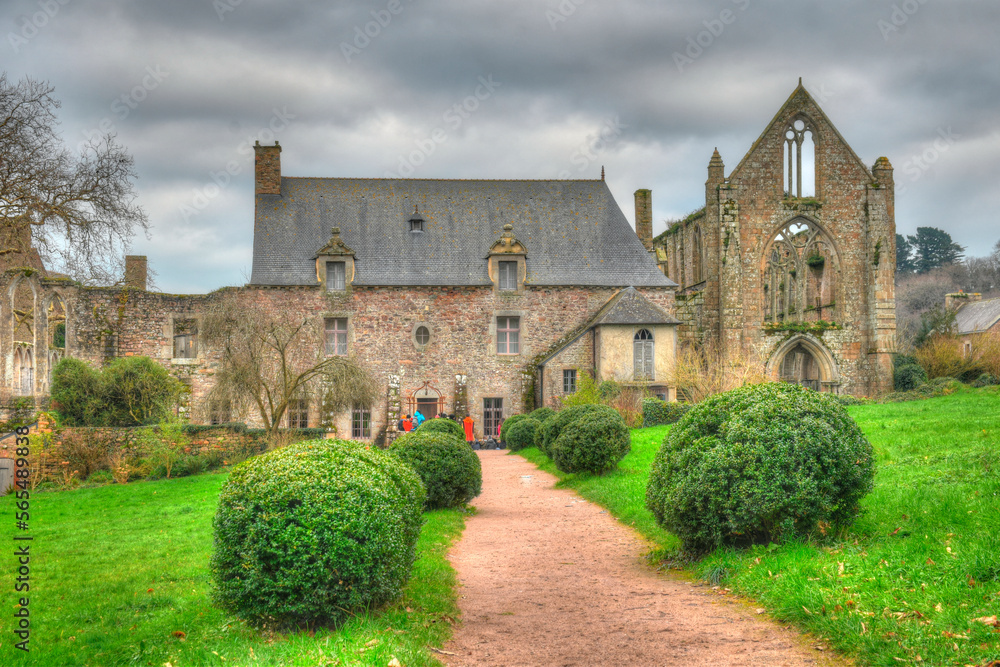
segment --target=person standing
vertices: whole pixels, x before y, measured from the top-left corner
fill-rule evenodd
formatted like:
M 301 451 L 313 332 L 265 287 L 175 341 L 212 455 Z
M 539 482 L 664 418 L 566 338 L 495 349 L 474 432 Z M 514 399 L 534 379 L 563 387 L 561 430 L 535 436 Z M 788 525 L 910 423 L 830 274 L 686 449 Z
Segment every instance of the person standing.
M 414 430 L 420 426 L 425 420 L 424 416 L 418 409 L 414 414 L 413 422 L 414 421 L 413 426 Z
M 474 421 L 471 415 L 467 415 L 462 422 L 466 437 L 466 441 L 470 443 L 474 441 Z

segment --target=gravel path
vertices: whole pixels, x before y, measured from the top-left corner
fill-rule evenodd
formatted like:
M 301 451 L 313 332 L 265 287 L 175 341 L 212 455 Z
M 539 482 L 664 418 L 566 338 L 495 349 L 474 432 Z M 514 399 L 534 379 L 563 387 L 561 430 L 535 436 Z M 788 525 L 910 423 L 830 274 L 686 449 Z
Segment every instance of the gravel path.
M 441 658 L 452 667 L 468 666 L 675 665 L 752 665 L 783 666 L 847 664 L 815 648 L 816 643 L 702 586 L 656 572 L 642 561 L 650 545 L 597 506 L 583 500 L 572 491 L 554 489 L 555 478 L 520 457 L 503 451 L 480 451 L 483 468 L 483 494 L 473 502 L 478 510 L 449 556 L 459 575 L 462 622 Z

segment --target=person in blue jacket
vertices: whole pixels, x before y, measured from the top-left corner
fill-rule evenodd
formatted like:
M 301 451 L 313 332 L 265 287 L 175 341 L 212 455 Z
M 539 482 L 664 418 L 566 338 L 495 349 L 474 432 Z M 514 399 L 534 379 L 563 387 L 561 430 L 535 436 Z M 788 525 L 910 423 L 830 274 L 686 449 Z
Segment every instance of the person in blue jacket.
M 418 428 L 426 419 L 418 409 L 414 414 L 414 429 Z

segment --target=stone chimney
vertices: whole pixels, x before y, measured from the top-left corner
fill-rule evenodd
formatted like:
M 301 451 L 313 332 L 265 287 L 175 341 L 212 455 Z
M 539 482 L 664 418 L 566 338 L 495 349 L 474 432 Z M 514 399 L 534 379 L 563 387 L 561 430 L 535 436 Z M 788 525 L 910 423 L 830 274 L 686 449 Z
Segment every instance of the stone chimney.
M 956 311 L 966 304 L 982 301 L 982 297 L 980 293 L 967 293 L 960 291 L 956 293 L 950 293 L 945 295 L 945 301 L 944 305 L 946 310 Z
M 652 224 L 651 190 L 647 189 L 640 189 L 634 192 L 635 202 L 635 227 L 637 236 L 643 244 L 647 251 L 652 249 L 653 245 Z
M 281 147 L 276 140 L 274 146 L 262 146 L 258 140 L 254 145 L 255 155 L 255 195 L 266 194 L 281 195 L 281 172 L 280 159 Z
M 146 291 L 147 287 L 147 256 L 126 255 L 125 260 L 125 286 L 130 289 Z

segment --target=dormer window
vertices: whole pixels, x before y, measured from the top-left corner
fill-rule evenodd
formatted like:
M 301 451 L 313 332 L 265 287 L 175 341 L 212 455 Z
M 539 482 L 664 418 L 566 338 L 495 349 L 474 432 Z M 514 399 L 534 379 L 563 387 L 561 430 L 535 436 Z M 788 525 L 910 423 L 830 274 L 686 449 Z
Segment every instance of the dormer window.
M 354 251 L 344 243 L 340 237 L 340 227 L 332 227 L 331 232 L 331 237 L 326 245 L 317 251 L 316 260 L 316 275 L 317 281 L 326 294 L 337 297 L 345 296 L 349 294 L 354 276 Z
M 333 292 L 344 291 L 346 288 L 346 263 L 342 261 L 332 261 L 326 263 L 327 274 L 326 279 L 327 291 Z
M 409 232 L 424 232 L 424 220 L 419 214 L 415 206 L 414 214 L 409 218 Z
M 518 270 L 518 261 L 499 261 L 499 289 L 502 291 L 516 291 L 518 286 L 517 276 Z
M 488 273 L 497 294 L 502 294 L 506 297 L 514 297 L 523 294 L 526 277 L 526 249 L 522 243 L 518 241 L 513 232 L 512 224 L 505 224 L 502 233 L 498 239 L 491 247 L 487 256 L 488 266 Z

